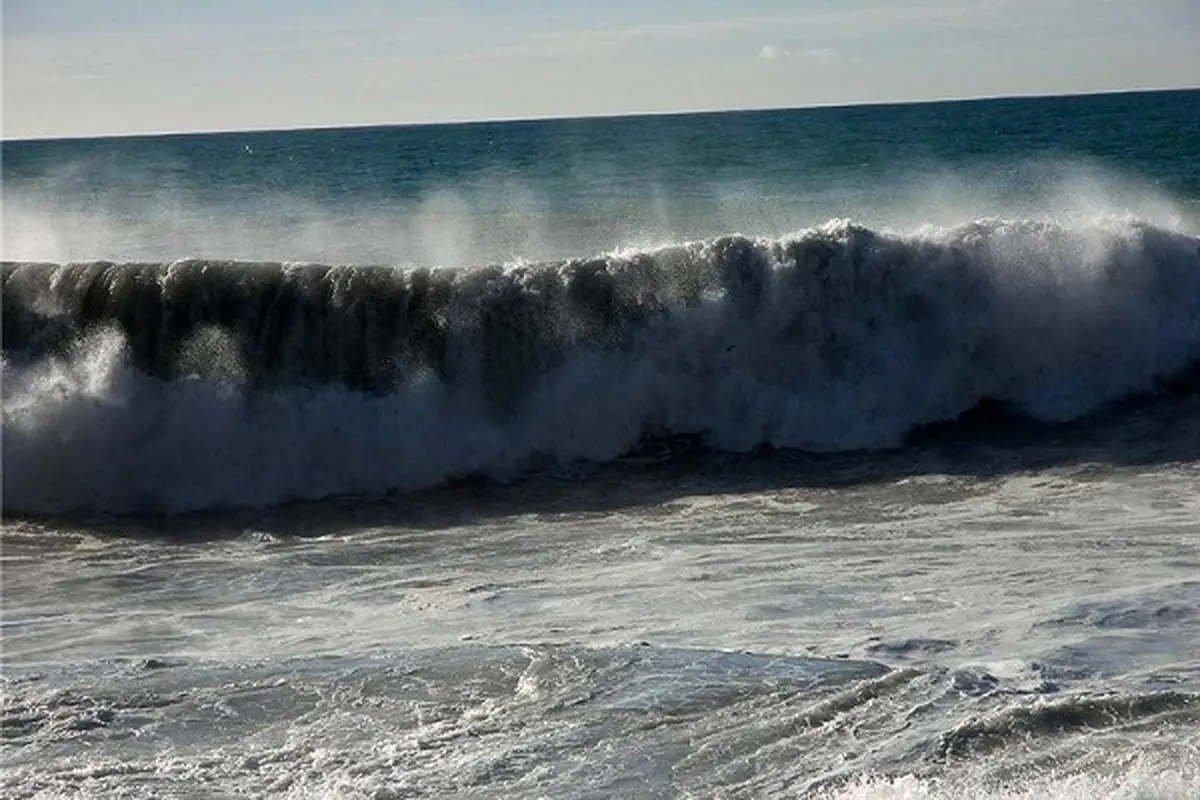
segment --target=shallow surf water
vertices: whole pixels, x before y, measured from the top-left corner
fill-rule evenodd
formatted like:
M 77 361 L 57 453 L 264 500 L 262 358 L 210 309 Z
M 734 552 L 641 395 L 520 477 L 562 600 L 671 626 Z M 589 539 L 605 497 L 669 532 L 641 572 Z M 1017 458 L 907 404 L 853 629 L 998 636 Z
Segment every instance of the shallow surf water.
M 860 463 L 791 487 L 804 468 L 770 459 L 749 464 L 646 465 L 588 480 L 543 478 L 505 487 L 458 487 L 407 502 L 325 505 L 171 520 L 20 523 L 5 534 L 6 791 L 11 793 L 262 794 L 301 796 L 687 795 L 881 797 L 1186 797 L 1195 793 L 1200 585 L 1195 464 L 1110 467 L 1082 464 L 1000 470 L 988 479 L 914 471 L 903 477 L 862 476 Z

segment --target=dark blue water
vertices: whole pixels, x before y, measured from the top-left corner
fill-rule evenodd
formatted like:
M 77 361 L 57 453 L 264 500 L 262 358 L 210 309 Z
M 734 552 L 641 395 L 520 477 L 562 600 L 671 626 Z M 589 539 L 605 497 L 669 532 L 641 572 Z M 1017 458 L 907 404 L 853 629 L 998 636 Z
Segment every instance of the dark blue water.
M 3 179 L 16 190 L 72 162 L 85 162 L 111 184 L 91 185 L 92 192 L 186 184 L 219 201 L 224 193 L 255 195 L 284 190 L 331 201 L 417 197 L 429 190 L 494 171 L 522 175 L 533 181 L 569 182 L 583 170 L 605 171 L 623 190 L 636 192 L 655 180 L 679 190 L 750 176 L 774 179 L 782 187 L 820 175 L 884 178 L 922 167 L 968 167 L 1030 158 L 1089 160 L 1141 174 L 1165 192 L 1186 196 L 1200 191 L 1200 166 L 1194 156 L 1200 147 L 1200 90 L 898 105 L 608 118 L 163 136 L 51 141 L 9 141 L 4 144 Z M 144 179 L 126 187 L 121 175 L 141 169 Z

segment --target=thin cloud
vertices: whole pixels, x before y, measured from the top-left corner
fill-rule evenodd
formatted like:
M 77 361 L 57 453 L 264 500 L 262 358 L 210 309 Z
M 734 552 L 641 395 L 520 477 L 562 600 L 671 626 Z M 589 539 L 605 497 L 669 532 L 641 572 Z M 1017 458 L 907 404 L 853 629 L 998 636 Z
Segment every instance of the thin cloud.
M 793 51 L 787 48 L 772 44 L 764 44 L 760 49 L 758 55 L 759 59 L 765 61 L 777 61 L 789 58 L 797 58 L 825 62 L 832 60 L 835 56 L 835 51 L 830 48 L 816 48 L 799 51 Z
M 1038 2 L 1054 5 L 1074 0 L 987 0 L 967 5 L 947 0 L 928 0 L 911 6 L 824 10 L 766 16 L 725 17 L 611 27 L 566 28 L 558 30 L 526 33 L 493 46 L 470 50 L 456 57 L 471 60 L 550 58 L 609 55 L 654 43 L 716 40 L 735 35 L 787 31 L 809 35 L 818 30 L 824 35 L 843 39 L 869 36 L 884 30 L 981 29 L 1011 18 L 1012 8 Z M 761 60 L 777 60 L 794 55 L 817 60 L 828 60 L 833 54 L 827 47 L 794 52 L 775 44 L 766 44 L 758 51 Z

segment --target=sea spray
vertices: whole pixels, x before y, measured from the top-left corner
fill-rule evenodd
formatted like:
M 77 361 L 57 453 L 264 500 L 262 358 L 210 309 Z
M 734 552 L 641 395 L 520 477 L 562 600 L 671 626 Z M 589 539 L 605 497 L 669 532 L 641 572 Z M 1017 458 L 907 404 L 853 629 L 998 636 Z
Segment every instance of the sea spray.
M 984 219 L 962 226 L 898 234 L 837 221 L 775 240 L 733 236 L 561 262 L 436 270 L 198 261 L 136 264 L 4 264 L 4 501 L 7 510 L 179 511 L 421 487 L 464 475 L 512 476 L 536 463 L 611 460 L 653 436 L 692 435 L 715 448 L 742 452 L 760 446 L 828 451 L 893 446 L 918 427 L 956 417 L 987 400 L 1046 423 L 1072 420 L 1120 399 L 1157 390 L 1200 362 L 1200 240 L 1132 218 L 1104 218 L 1085 223 Z

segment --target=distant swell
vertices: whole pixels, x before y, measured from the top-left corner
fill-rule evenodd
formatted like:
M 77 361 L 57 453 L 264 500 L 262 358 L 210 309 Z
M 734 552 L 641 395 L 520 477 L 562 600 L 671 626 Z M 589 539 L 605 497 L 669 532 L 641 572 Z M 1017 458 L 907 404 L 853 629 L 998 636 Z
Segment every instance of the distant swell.
M 1086 225 L 983 220 L 960 227 L 898 235 L 838 222 L 773 241 L 737 236 L 552 264 L 437 270 L 189 261 L 170 264 L 3 264 L 4 500 L 6 511 L 178 511 L 420 487 L 467 474 L 512 475 L 534 464 L 613 459 L 652 436 L 695 435 L 714 448 L 745 451 L 762 445 L 827 451 L 891 446 L 919 426 L 955 418 L 987 399 L 1043 422 L 1072 420 L 1114 401 L 1155 390 L 1200 364 L 1200 239 L 1133 220 L 1102 220 Z

